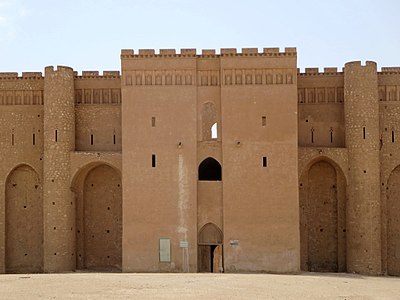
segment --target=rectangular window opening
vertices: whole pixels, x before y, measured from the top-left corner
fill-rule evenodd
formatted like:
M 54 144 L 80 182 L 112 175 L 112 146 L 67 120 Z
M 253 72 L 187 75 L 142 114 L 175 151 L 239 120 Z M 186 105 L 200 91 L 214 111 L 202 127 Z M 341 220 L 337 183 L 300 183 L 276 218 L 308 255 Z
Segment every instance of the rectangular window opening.
M 156 166 L 156 155 L 154 154 L 152 154 L 152 167 L 155 168 Z
M 115 146 L 116 142 L 116 136 L 114 132 L 113 137 L 113 143 Z
M 14 133 L 12 133 L 12 134 L 11 139 L 11 143 L 13 147 L 15 142 Z
M 330 134 L 330 142 L 333 143 L 333 132 L 331 129 Z
M 154 117 L 152 117 L 151 121 L 152 127 L 155 127 L 156 125 L 156 118 Z
M 311 143 L 314 143 L 314 130 L 311 130 Z
M 262 126 L 265 127 L 266 125 L 266 116 L 262 116 Z
M 34 146 L 36 141 L 35 140 L 35 133 L 33 133 L 32 139 L 32 143 Z
M 267 158 L 268 157 L 264 156 L 263 155 L 262 162 L 263 167 L 267 167 Z
M 55 142 L 58 142 L 58 130 L 55 130 Z
M 366 129 L 367 128 L 363 127 L 363 139 L 366 139 Z
M 91 134 L 90 141 L 91 141 L 91 145 L 95 144 L 94 143 L 94 138 L 93 134 Z
M 395 133 L 393 129 L 391 133 L 392 137 L 391 135 L 392 141 L 393 144 L 395 141 Z

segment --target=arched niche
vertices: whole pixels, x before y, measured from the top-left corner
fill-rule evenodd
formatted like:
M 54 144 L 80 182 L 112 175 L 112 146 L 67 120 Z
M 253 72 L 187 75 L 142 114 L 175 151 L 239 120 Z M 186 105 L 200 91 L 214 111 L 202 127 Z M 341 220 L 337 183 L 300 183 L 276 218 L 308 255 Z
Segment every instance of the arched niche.
M 42 188 L 39 176 L 33 168 L 25 164 L 19 166 L 12 170 L 6 180 L 5 199 L 5 233 L 5 243 L 6 245 L 5 254 L 6 273 L 25 273 L 32 272 L 34 273 L 43 271 L 43 211 Z
M 221 181 L 222 179 L 222 169 L 220 163 L 215 159 L 211 157 L 208 157 L 201 162 L 198 169 L 198 180 L 203 181 Z
M 201 228 L 199 232 L 198 243 L 201 245 L 218 245 L 223 243 L 223 236 L 222 232 L 215 224 L 211 223 L 207 223 Z
M 344 176 L 339 167 L 329 160 L 321 158 L 312 162 L 300 178 L 299 188 L 300 218 L 301 258 L 301 268 L 305 271 L 332 272 L 341 272 L 346 271 L 346 184 Z
M 76 217 L 77 237 L 77 269 L 83 269 L 107 271 L 117 271 L 121 270 L 122 264 L 122 189 L 121 176 L 119 171 L 109 165 L 104 163 L 98 164 L 91 164 L 83 168 L 74 178 L 72 189 L 75 193 L 77 205 Z

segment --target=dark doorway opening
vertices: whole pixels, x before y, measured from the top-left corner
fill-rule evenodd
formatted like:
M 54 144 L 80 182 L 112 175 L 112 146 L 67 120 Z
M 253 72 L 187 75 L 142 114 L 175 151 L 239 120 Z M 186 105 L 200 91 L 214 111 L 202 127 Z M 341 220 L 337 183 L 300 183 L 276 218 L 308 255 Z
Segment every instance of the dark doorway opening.
M 199 166 L 198 173 L 198 180 L 209 181 L 221 181 L 222 176 L 222 172 L 220 163 L 216 160 L 213 158 L 209 157 L 204 160 L 203 160 Z
M 199 234 L 198 253 L 198 271 L 201 272 L 219 273 L 223 272 L 223 242 L 222 233 L 220 229 L 215 225 L 210 222 L 202 227 Z

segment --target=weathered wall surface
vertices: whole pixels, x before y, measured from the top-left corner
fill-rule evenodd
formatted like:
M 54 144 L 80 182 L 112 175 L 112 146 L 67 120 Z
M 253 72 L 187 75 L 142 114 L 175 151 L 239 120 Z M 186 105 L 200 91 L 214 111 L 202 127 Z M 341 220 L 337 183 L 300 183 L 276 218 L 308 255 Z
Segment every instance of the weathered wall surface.
M 378 85 L 380 105 L 380 131 L 381 149 L 380 153 L 381 171 L 381 194 L 382 216 L 382 268 L 390 275 L 400 275 L 400 267 L 398 263 L 400 260 L 400 240 L 398 234 L 400 232 L 399 215 L 399 211 L 400 195 L 398 189 L 398 170 L 397 168 L 400 164 L 400 145 L 399 140 L 400 108 L 400 68 L 382 68 L 382 72 L 378 73 Z
M 122 136 L 121 129 L 121 106 L 119 105 L 80 105 L 75 107 L 76 119 L 76 151 L 121 151 L 122 144 L 121 141 Z
M 39 221 L 32 218 L 18 218 L 18 222 L 25 222 L 18 225 L 12 221 L 13 225 L 6 226 L 6 219 L 11 220 L 13 215 L 8 215 L 6 205 L 10 205 L 17 209 L 21 209 L 21 203 L 9 203 L 6 199 L 6 183 L 12 171 L 18 167 L 24 165 L 32 167 L 37 174 L 40 186 L 37 188 L 41 191 L 42 182 L 43 136 L 43 108 L 41 104 L 43 103 L 43 78 L 41 73 L 23 73 L 23 77 L 18 77 L 17 73 L 0 73 L 0 175 L 0 227 L 0 272 L 6 272 L 6 256 L 11 255 L 12 248 L 6 251 L 6 230 L 11 230 L 17 226 L 23 226 L 37 228 L 36 226 L 40 220 L 40 215 L 37 215 Z M 34 243 L 19 247 L 29 253 L 25 258 L 25 251 L 19 268 L 13 270 L 16 272 L 30 269 L 28 265 L 23 262 L 33 262 L 32 268 L 37 269 L 42 269 L 42 248 L 36 249 L 37 245 Z M 35 215 L 39 206 L 35 205 L 29 207 Z M 33 200 L 36 196 L 32 195 L 32 198 L 27 196 L 26 201 Z M 23 188 L 25 180 L 21 180 L 19 187 Z M 40 237 L 40 232 L 36 232 L 37 237 L 36 242 Z M 27 188 L 33 186 L 27 183 Z M 40 257 L 40 265 L 37 264 Z
M 26 165 L 21 165 L 12 171 L 7 179 L 5 197 L 6 195 L 6 232 L 5 236 L 6 244 L 6 257 L 5 261 L 7 273 L 16 273 L 39 272 L 43 271 L 43 250 L 42 246 L 43 240 L 43 217 L 42 186 L 38 174 L 30 167 Z
M 84 256 L 83 261 L 83 268 L 98 270 L 121 270 L 122 266 L 122 194 L 121 177 L 114 169 L 107 165 L 102 164 L 90 170 L 85 179 L 83 189 L 83 204 L 78 206 L 79 215 L 76 217 L 81 217 L 84 225 L 80 230 L 77 236 L 83 240 L 83 253 L 78 253 L 78 258 Z
M 101 77 L 97 71 L 83 71 L 81 76 L 75 76 L 74 84 L 75 90 L 76 146 L 76 151 L 121 151 L 121 140 L 122 136 L 121 125 L 121 83 L 120 76 L 118 71 L 104 71 Z
M 344 75 L 335 68 L 325 68 L 323 73 L 319 73 L 318 68 L 308 68 L 305 73 L 298 74 L 298 116 L 299 146 L 304 147 L 345 147 L 344 118 L 344 89 Z
M 342 272 L 346 271 L 346 181 L 341 168 L 335 161 L 339 161 L 336 156 L 334 160 L 326 156 L 318 155 L 315 159 L 309 160 L 306 169 L 301 173 L 299 185 L 300 215 L 301 253 L 301 269 L 307 271 L 317 271 Z M 300 155 L 300 159 L 305 159 L 305 156 Z
M 345 64 L 345 110 L 346 144 L 349 155 L 349 170 L 347 216 L 347 254 L 347 271 L 371 274 L 378 274 L 382 273 L 381 262 L 381 217 L 380 184 L 380 167 L 379 154 L 380 148 L 379 135 L 379 107 L 376 63 L 368 62 L 363 67 L 359 61 Z
M 211 222 L 217 226 L 221 229 L 223 228 L 223 213 L 222 190 L 222 181 L 199 181 L 197 187 L 198 191 L 197 196 L 197 208 L 198 230 L 199 230 L 206 224 Z
M 53 67 L 46 67 L 45 72 L 44 97 L 44 163 L 43 170 L 44 178 L 43 183 L 44 241 L 44 271 L 51 272 L 69 271 L 75 269 L 75 236 L 74 232 L 75 206 L 70 188 L 70 152 L 75 149 L 75 120 L 74 97 L 74 77 L 72 68 L 59 66 L 56 71 Z
M 282 52 L 275 48 L 265 48 L 262 53 L 253 48 L 237 53 L 236 49 L 204 50 L 199 56 L 194 49 L 183 49 L 179 55 L 173 50 L 140 50 L 137 56 L 130 50 L 122 50 L 122 78 L 119 71 L 83 71 L 81 76 L 68 67 L 46 68 L 45 77 L 36 72 L 0 73 L 0 190 L 0 272 L 54 272 L 81 269 L 176 272 L 201 270 L 235 272 L 295 272 L 299 270 L 348 271 L 370 274 L 400 275 L 400 206 L 399 173 L 400 68 L 384 68 L 378 73 L 375 63 L 348 63 L 341 73 L 335 68 L 309 68 L 303 73 L 296 72 L 296 51 L 291 47 Z M 222 178 L 214 180 L 198 180 L 199 165 L 211 157 L 222 166 Z
M 184 55 L 176 56 L 168 51 L 162 56 L 156 56 L 152 50 L 141 50 L 138 55 L 133 55 L 133 51 L 122 51 L 122 96 L 124 100 L 122 104 L 123 150 L 122 154 L 123 168 L 123 271 L 169 271 L 173 272 L 196 271 L 197 245 L 197 214 L 196 210 L 197 180 L 197 122 L 196 99 L 196 57 L 188 50 Z M 163 238 L 170 239 L 170 260 L 160 261 L 159 241 Z M 188 248 L 180 248 L 180 241 L 188 241 Z
M 222 53 L 221 60 L 222 77 L 221 102 L 223 127 L 222 131 L 224 219 L 224 263 L 226 272 L 256 271 L 283 272 L 296 272 L 300 270 L 298 185 L 297 164 L 298 158 L 297 133 L 296 53 L 293 48 L 281 53 L 278 49 L 267 49 L 261 54 L 255 54 L 253 49 L 245 50 L 241 56 L 235 55 L 233 51 L 228 49 Z M 264 167 L 262 157 L 266 157 Z

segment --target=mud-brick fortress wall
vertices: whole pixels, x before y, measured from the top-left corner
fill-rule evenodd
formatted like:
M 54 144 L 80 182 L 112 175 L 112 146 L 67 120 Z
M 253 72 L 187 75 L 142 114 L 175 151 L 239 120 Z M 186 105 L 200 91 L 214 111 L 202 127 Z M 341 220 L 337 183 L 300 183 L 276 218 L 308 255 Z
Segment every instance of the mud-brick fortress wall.
M 202 271 L 214 248 L 214 264 L 226 272 L 276 272 L 321 271 L 400 275 L 400 68 L 383 68 L 379 72 L 375 63 L 347 62 L 343 70 L 307 68 L 303 74 L 296 69 L 296 49 L 266 48 L 262 50 L 248 48 L 241 51 L 235 49 L 203 50 L 200 55 L 195 49 L 161 50 L 157 53 L 153 50 L 121 50 L 121 73 L 117 71 L 83 71 L 80 75 L 68 67 L 46 68 L 44 73 L 0 73 L 0 272 L 59 272 L 77 269 L 170 272 Z M 170 242 L 168 261 L 161 259 L 161 240 Z M 218 166 L 223 174 L 210 174 L 215 178 L 202 178 L 202 171 Z
M 78 235 L 84 232 L 82 218 L 83 194 L 78 187 L 84 186 L 86 175 L 95 170 L 90 178 L 98 186 L 108 187 L 107 183 L 113 175 L 120 184 L 121 150 L 120 75 L 118 71 L 105 71 L 102 76 L 97 72 L 83 71 L 81 76 L 68 67 L 47 67 L 44 76 L 37 72 L 24 72 L 20 78 L 17 73 L 0 73 L 0 104 L 1 116 L 0 169 L 1 175 L 0 183 L 2 192 L 0 198 L 0 272 L 54 272 L 74 270 L 80 257 L 84 255 L 82 247 L 76 246 L 83 244 L 85 238 Z M 106 227 L 113 221 L 111 216 L 100 214 Z M 100 211 L 93 208 L 92 215 L 98 215 Z M 114 172 L 103 166 L 109 166 Z M 95 192 L 88 198 L 96 196 Z
M 344 71 L 338 72 L 336 68 L 325 68 L 323 72 L 309 67 L 304 73 L 298 73 L 299 131 L 299 178 L 301 251 L 301 264 L 303 270 L 319 271 L 323 270 L 356 272 L 368 274 L 377 274 L 386 273 L 398 276 L 400 256 L 399 219 L 398 166 L 400 162 L 397 156 L 399 146 L 397 137 L 400 72 L 399 68 L 383 68 L 379 73 L 375 63 L 369 61 L 363 66 L 359 61 L 345 64 Z
M 203 50 L 200 55 L 193 49 L 182 49 L 179 54 L 174 50 L 140 50 L 137 54 L 132 50 L 122 50 L 123 174 L 123 211 L 124 217 L 123 246 L 124 252 L 123 269 L 127 271 L 201 271 L 201 263 L 214 244 L 222 247 L 224 270 L 228 272 L 252 271 L 295 272 L 299 270 L 297 146 L 296 49 L 265 48 L 260 53 L 257 48 L 247 48 L 239 52 L 235 49 L 221 49 L 220 55 L 214 50 Z M 171 240 L 171 262 L 161 262 L 157 254 L 159 237 Z M 202 166 L 222 165 L 222 178 L 213 179 L 201 178 Z M 217 134 L 214 138 L 209 131 L 214 123 L 217 127 Z M 188 247 L 181 247 L 181 242 L 188 242 Z

